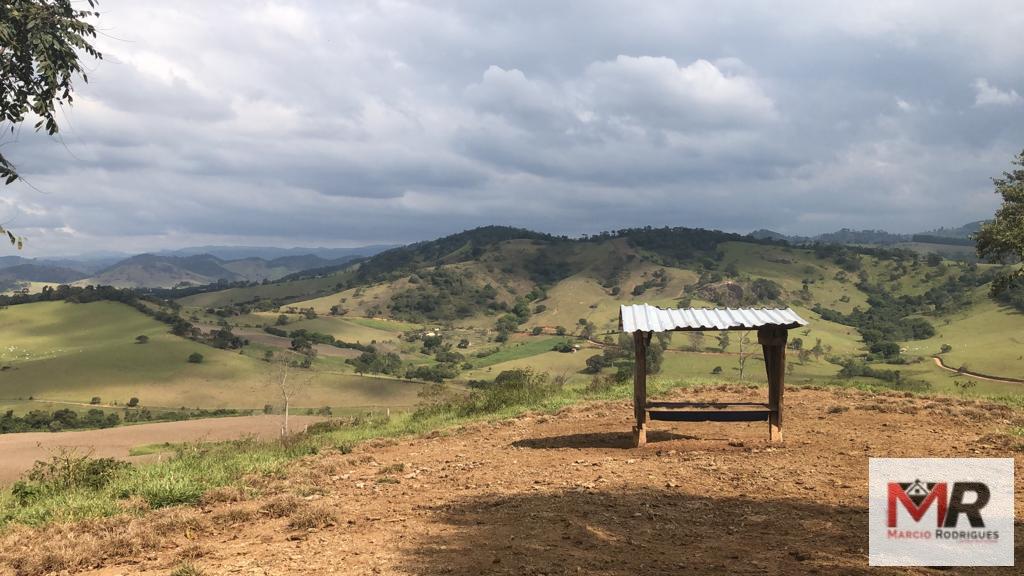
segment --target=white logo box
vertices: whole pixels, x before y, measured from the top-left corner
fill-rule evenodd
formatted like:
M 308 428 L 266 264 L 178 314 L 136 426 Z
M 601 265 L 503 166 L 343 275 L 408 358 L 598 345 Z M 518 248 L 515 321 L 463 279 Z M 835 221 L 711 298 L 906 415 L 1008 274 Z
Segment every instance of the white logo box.
M 873 566 L 1014 566 L 1014 459 L 1007 458 L 871 458 L 869 462 L 869 564 Z M 988 502 L 980 508 L 976 506 L 987 490 Z M 984 526 L 972 526 L 971 517 L 981 521 Z M 945 507 L 945 518 L 939 517 Z

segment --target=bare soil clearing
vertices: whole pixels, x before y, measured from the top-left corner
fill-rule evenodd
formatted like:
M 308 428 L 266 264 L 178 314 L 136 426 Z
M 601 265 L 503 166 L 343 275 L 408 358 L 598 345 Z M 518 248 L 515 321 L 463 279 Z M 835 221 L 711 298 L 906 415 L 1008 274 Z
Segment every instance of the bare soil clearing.
M 98 524 L 16 531 L 0 539 L 0 575 L 6 565 L 32 575 L 36 565 L 59 566 L 73 573 L 92 566 L 94 575 L 166 574 L 186 559 L 207 574 L 597 575 L 680 574 L 953 574 L 961 571 L 867 567 L 867 466 L 869 456 L 1006 457 L 1020 454 L 1024 440 L 1006 432 L 1024 422 L 1024 415 L 1004 406 L 945 398 L 919 398 L 841 390 L 786 390 L 785 444 L 767 444 L 767 424 L 653 424 L 646 448 L 630 449 L 631 406 L 624 402 L 600 402 L 569 408 L 556 415 L 531 415 L 492 424 L 479 424 L 421 438 L 367 443 L 348 454 L 328 452 L 294 463 L 286 480 L 255 479 L 263 495 L 253 500 L 208 503 L 203 509 L 162 510 L 136 519 L 116 518 Z M 702 401 L 749 401 L 763 398 L 764 389 L 681 391 L 669 396 Z M 62 563 L 58 554 L 95 555 L 80 565 Z M 963 570 L 967 574 L 1015 574 L 1014 568 Z M 1018 522 L 1015 541 L 1020 555 L 1024 529 Z M 1024 506 L 1024 492 L 1018 482 L 1016 507 Z M 32 559 L 47 554 L 49 563 L 34 565 Z M 118 526 L 116 535 L 102 540 L 112 524 Z M 100 542 L 88 548 L 90 533 Z
M 140 461 L 158 457 L 154 455 L 129 457 L 130 449 L 142 445 L 169 442 L 216 441 L 240 438 L 251 435 L 266 439 L 272 438 L 280 434 L 281 416 L 259 415 L 200 419 L 184 421 L 142 424 L 103 429 L 61 432 L 35 432 L 0 435 L 0 485 L 16 480 L 38 460 L 47 459 L 58 450 L 70 447 L 85 451 L 92 450 L 95 457 L 111 457 Z M 320 421 L 323 417 L 305 416 L 290 416 L 289 428 L 298 431 L 311 422 Z

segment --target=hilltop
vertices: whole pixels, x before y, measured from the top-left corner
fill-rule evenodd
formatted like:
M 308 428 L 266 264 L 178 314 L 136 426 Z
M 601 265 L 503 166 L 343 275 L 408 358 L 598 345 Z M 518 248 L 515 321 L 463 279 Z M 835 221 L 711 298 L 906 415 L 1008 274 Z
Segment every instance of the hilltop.
M 595 575 L 761 573 L 905 574 L 904 568 L 868 568 L 865 489 L 868 458 L 875 456 L 1014 457 L 1024 448 L 1019 437 L 1007 432 L 1024 421 L 1020 413 L 1004 406 L 945 398 L 792 388 L 787 390 L 786 443 L 768 445 L 762 424 L 657 425 L 646 448 L 628 449 L 631 408 L 626 401 L 596 402 L 489 423 L 474 423 L 417 437 L 365 442 L 351 451 L 327 449 L 293 462 L 287 469 L 249 476 L 242 485 L 209 490 L 196 508 L 178 507 L 148 512 L 144 501 L 124 501 L 135 510 L 100 520 L 15 530 L 2 537 L 1 568 L 25 576 L 64 571 L 99 576 L 178 573 L 367 574 L 591 574 Z M 735 386 L 673 392 L 669 398 L 703 401 L 748 401 L 764 393 Z M 1002 574 L 1006 570 L 978 568 L 972 574 Z M 1017 490 L 1016 506 L 1024 505 L 1024 492 Z M 1018 548 L 1024 540 L 1020 529 L 1016 530 Z M 1024 472 L 1019 458 L 1016 473 Z

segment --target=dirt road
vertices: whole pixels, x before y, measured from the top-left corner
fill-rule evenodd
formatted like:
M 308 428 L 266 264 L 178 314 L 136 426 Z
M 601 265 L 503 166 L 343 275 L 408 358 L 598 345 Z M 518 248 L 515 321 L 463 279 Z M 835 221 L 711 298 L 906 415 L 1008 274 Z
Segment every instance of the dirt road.
M 933 356 L 932 358 L 936 366 L 947 371 L 961 374 L 982 380 L 1002 383 L 1019 384 L 1024 384 L 1024 380 L 1011 378 L 984 375 L 968 370 L 961 371 L 958 369 L 945 365 L 941 357 L 937 356 Z
M 254 435 L 264 438 L 272 438 L 280 432 L 281 416 L 255 416 L 212 418 L 183 421 L 133 425 L 104 429 L 61 432 L 37 432 L 0 435 L 0 485 L 14 481 L 38 459 L 46 459 L 51 454 L 63 447 L 74 447 L 83 450 L 93 450 L 96 457 L 112 457 L 129 459 L 130 448 L 147 444 L 203 440 L 224 440 Z M 309 423 L 323 418 L 310 416 L 290 416 L 290 429 L 300 430 Z M 137 460 L 155 456 L 133 458 Z

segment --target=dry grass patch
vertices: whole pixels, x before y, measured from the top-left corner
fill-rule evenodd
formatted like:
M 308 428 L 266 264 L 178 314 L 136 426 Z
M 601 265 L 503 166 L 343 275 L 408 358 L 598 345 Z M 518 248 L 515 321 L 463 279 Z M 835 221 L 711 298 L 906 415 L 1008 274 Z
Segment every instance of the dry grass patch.
M 273 518 L 279 518 L 288 516 L 305 504 L 300 498 L 290 494 L 283 494 L 274 497 L 266 502 L 259 508 L 259 512 Z
M 289 527 L 293 529 L 300 530 L 320 528 L 336 525 L 338 520 L 336 511 L 324 504 L 303 505 L 290 514 Z
M 149 526 L 154 533 L 161 536 L 171 536 L 182 535 L 189 538 L 193 534 L 203 532 L 209 528 L 209 522 L 195 509 L 178 507 L 159 511 L 149 517 Z
M 207 506 L 218 503 L 235 503 L 247 500 L 247 494 L 241 487 L 235 486 L 227 486 L 209 490 L 204 493 L 200 501 L 201 505 Z
M 256 515 L 256 511 L 249 507 L 234 506 L 213 512 L 212 519 L 214 523 L 220 526 L 225 526 L 234 525 L 247 522 L 253 519 Z
M 206 574 L 190 562 L 183 562 L 176 567 L 170 574 L 169 576 L 202 576 Z
M 175 554 L 176 558 L 183 563 L 189 563 L 205 556 L 209 553 L 209 550 L 205 547 L 199 544 L 193 543 L 189 543 L 178 550 Z
M 6 535 L 0 543 L 0 563 L 7 566 L 18 576 L 32 576 L 65 572 L 76 572 L 100 567 L 107 564 L 137 559 L 159 548 L 162 539 L 148 524 L 144 524 L 137 519 L 124 516 L 117 516 L 100 520 L 66 524 L 51 525 L 43 530 L 35 529 L 16 530 Z

